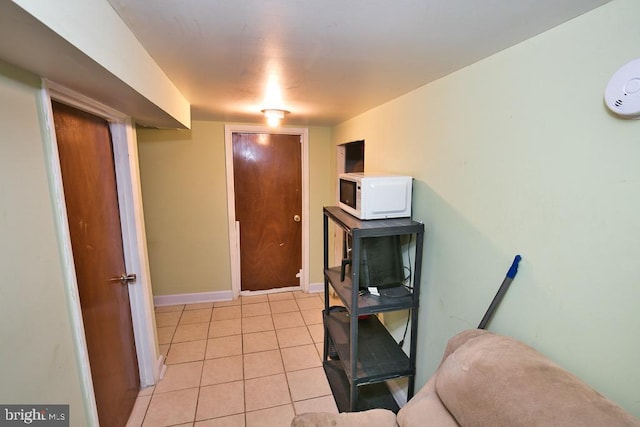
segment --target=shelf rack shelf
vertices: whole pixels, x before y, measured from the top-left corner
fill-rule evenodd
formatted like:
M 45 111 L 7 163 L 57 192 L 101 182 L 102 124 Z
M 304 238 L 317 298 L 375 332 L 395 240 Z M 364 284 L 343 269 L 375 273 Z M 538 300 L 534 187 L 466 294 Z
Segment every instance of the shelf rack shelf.
M 408 376 L 408 398 L 412 398 L 414 390 L 417 340 L 417 312 L 419 305 L 419 297 L 424 231 L 424 225 L 407 218 L 362 221 L 348 214 L 338 207 L 332 206 L 323 208 L 324 247 L 325 309 L 323 315 L 325 335 L 324 344 L 323 365 L 339 410 L 343 412 L 363 410 L 373 408 L 385 408 L 397 412 L 399 408 L 383 381 Z M 392 235 L 415 235 L 415 241 L 412 274 L 412 291 L 391 296 L 360 295 L 358 287 L 352 283 L 359 283 L 359 260 L 361 239 L 369 237 L 391 236 Z M 328 249 L 329 221 L 333 222 L 352 238 L 350 273 L 341 278 L 341 267 L 329 267 Z M 398 310 L 410 310 L 411 328 L 409 355 L 404 352 L 375 314 Z M 329 306 L 329 287 L 333 288 L 344 306 L 339 308 Z

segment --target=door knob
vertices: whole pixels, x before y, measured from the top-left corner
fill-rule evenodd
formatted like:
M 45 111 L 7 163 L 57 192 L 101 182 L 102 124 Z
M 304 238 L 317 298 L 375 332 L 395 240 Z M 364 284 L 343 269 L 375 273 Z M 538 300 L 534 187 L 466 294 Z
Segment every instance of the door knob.
M 124 285 L 128 284 L 129 283 L 134 283 L 137 279 L 137 278 L 136 274 L 132 274 L 126 275 L 127 274 L 123 274 L 119 277 L 115 277 L 108 280 L 111 282 L 120 282 Z
M 295 222 L 300 222 L 301 220 L 301 219 L 300 215 L 294 215 L 293 219 L 294 219 Z

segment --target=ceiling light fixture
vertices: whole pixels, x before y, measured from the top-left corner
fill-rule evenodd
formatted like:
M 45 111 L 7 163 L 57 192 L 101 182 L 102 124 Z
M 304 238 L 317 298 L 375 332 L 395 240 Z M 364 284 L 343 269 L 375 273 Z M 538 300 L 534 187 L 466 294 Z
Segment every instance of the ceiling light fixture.
M 280 122 L 285 116 L 285 115 L 290 113 L 289 111 L 280 109 L 264 109 L 260 111 L 262 112 L 266 118 L 269 126 L 275 127 L 279 126 Z

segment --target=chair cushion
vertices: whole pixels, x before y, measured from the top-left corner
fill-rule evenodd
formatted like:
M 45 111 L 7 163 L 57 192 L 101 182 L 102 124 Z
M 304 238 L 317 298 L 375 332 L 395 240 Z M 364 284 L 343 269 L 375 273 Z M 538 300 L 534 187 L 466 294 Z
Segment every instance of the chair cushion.
M 435 379 L 438 374 L 438 369 L 430 379 L 401 409 L 398 413 L 397 420 L 400 427 L 425 427 L 429 426 L 440 427 L 458 427 L 457 423 L 440 400 L 435 389 Z M 470 339 L 488 333 L 486 330 L 472 329 L 458 333 L 448 341 L 442 357 L 443 361 L 461 345 Z
M 511 338 L 488 333 L 470 339 L 460 346 L 441 364 L 436 377 L 435 389 L 442 402 L 460 425 L 467 427 L 534 426 L 574 427 L 591 426 L 640 426 L 640 422 L 614 403 L 598 393 L 589 386 L 532 348 Z
M 399 411 L 397 417 L 397 422 L 400 427 L 459 427 L 456 421 L 444 406 L 440 400 L 435 390 L 435 374 L 417 394 L 406 403 Z

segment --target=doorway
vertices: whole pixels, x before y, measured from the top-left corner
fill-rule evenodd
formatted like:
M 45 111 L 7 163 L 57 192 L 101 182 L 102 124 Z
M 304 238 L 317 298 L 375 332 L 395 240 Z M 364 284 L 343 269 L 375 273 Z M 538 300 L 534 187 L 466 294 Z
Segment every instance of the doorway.
M 129 290 L 130 304 L 140 384 L 142 388 L 154 385 L 159 380 L 164 364 L 157 346 L 149 267 L 144 224 L 135 127 L 131 118 L 98 102 L 54 82 L 43 79 L 43 87 L 40 94 L 41 113 L 47 130 L 45 141 L 53 202 L 56 212 L 56 228 L 60 237 L 61 253 L 69 315 L 74 327 L 72 331 L 78 358 L 78 366 L 90 424 L 98 425 L 98 414 L 86 339 L 71 241 L 68 213 L 66 207 L 52 107 L 53 100 L 90 113 L 107 121 L 112 138 L 118 201 L 126 270 L 137 272 L 137 281 Z
M 276 129 L 253 126 L 225 126 L 230 249 L 232 261 L 232 290 L 234 298 L 241 294 L 265 293 L 308 288 L 308 178 L 307 129 L 284 128 Z
M 140 384 L 129 297 L 129 282 L 135 282 L 134 275 L 127 275 L 125 264 L 111 135 L 107 121 L 64 104 L 53 101 L 52 106 L 74 261 L 98 415 L 101 425 L 121 425 L 126 424 L 140 389 Z

